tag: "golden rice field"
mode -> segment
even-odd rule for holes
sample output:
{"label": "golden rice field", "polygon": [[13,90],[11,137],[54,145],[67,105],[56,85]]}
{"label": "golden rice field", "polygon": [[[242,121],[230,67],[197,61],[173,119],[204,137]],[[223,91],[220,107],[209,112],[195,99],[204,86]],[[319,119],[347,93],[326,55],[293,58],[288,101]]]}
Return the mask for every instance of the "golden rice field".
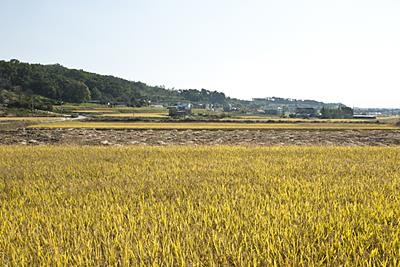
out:
{"label": "golden rice field", "polygon": [[66,118],[61,117],[0,117],[0,122],[18,121],[23,121],[36,122],[47,121],[62,120]]}
{"label": "golden rice field", "polygon": [[137,108],[128,108],[124,109],[110,108],[105,108],[103,109],[85,109],[71,110],[71,112],[80,113],[92,113],[101,115],[116,114],[114,115],[123,114],[130,114],[134,113],[141,114],[159,114],[161,113],[167,115],[169,114],[165,110],[155,109],[156,110]]}
{"label": "golden rice field", "polygon": [[168,113],[109,113],[105,114],[101,114],[101,117],[116,117],[133,118],[166,118],[168,117]]}
{"label": "golden rice field", "polygon": [[77,113],[93,113],[110,114],[118,112],[119,111],[109,108],[106,108],[102,109],[78,109],[70,110]]}
{"label": "golden rice field", "polygon": [[386,130],[384,129],[393,130],[400,129],[400,128],[393,125],[387,124],[357,123],[244,123],[236,122],[238,123],[215,122],[101,122],[79,121],[69,121],[65,122],[60,122],[40,124],[29,126],[35,128],[85,128],[108,129],[209,129],[213,130],[223,129],[227,130],[242,129],[319,129],[336,130],[349,129]]}
{"label": "golden rice field", "polygon": [[0,266],[9,266],[217,266],[400,266],[400,148],[342,147],[231,147],[184,146],[178,147],[76,147],[46,146],[40,147],[0,146]]}
{"label": "golden rice field", "polygon": [[94,113],[98,114],[117,113],[130,113],[134,112],[143,113],[164,113],[169,111],[165,108],[143,107],[131,107],[123,106],[109,107],[102,105],[64,105],[62,106],[56,106],[55,109],[64,111],[82,113]]}
{"label": "golden rice field", "polygon": [[[368,123],[372,123],[377,122],[377,119],[331,119],[311,118],[307,119],[303,118],[290,118],[272,117],[257,115],[248,115],[244,116],[235,116],[226,118],[229,120],[238,121],[267,121],[286,122],[297,123],[295,122],[314,123]],[[379,119],[379,121],[383,121],[383,119]]]}

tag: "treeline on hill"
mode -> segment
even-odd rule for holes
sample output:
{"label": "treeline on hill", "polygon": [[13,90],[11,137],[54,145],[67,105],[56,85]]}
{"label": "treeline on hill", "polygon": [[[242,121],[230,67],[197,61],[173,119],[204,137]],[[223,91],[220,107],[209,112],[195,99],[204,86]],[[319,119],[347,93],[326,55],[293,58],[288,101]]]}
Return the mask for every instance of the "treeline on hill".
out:
{"label": "treeline on hill", "polygon": [[51,109],[52,105],[63,102],[78,103],[86,102],[92,100],[97,100],[103,102],[122,102],[132,106],[142,106],[151,103],[170,103],[182,101],[189,101],[193,103],[204,103],[224,105],[228,103],[228,99],[237,103],[239,100],[227,98],[224,93],[202,89],[175,90],[167,89],[161,86],[149,86],[144,83],[125,80],[117,77],[101,75],[80,70],[73,69],[69,69],[58,64],[51,65],[47,65],[23,63],[14,59],[9,61],[0,61],[0,104],[12,107],[47,109]]}

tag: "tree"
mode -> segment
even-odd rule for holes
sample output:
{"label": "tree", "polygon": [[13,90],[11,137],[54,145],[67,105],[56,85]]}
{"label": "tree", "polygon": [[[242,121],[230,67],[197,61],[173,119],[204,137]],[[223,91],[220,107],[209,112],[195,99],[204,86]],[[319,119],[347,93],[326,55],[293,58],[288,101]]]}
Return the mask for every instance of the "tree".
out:
{"label": "tree", "polygon": [[98,100],[100,100],[102,96],[101,92],[100,91],[97,87],[93,87],[95,88],[90,89],[91,99]]}
{"label": "tree", "polygon": [[332,119],[333,118],[352,118],[353,116],[353,109],[349,107],[345,106],[340,106],[336,108],[323,107],[320,112],[322,118]]}
{"label": "tree", "polygon": [[62,82],[63,91],[62,100],[69,102],[80,103],[89,101],[91,97],[89,88],[82,82],[77,81],[69,79],[64,79]]}

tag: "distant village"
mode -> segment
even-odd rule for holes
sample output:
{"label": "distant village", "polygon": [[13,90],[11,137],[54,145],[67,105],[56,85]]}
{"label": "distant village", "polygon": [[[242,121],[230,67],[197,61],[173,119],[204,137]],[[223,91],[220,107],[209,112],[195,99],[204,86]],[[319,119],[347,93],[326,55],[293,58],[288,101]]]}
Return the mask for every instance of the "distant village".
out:
{"label": "distant village", "polygon": [[354,109],[339,103],[328,104],[311,100],[301,100],[278,98],[253,98],[253,100],[249,101],[248,105],[244,110],[231,104],[219,105],[221,104],[205,104],[179,103],[175,105],[168,106],[170,116],[190,115],[193,108],[199,109],[203,109],[215,112],[244,113],[250,115],[262,115],[274,117],[295,118],[301,118],[305,119],[310,118],[339,119],[349,119],[353,118],[366,119],[375,119],[379,112],[371,113],[363,112],[355,113]]}
{"label": "distant village", "polygon": [[[376,119],[376,117],[382,115],[387,116],[396,115],[400,115],[400,109],[376,109],[372,108],[366,109],[356,108],[352,108],[340,103],[326,103],[313,100],[303,100],[286,98],[272,97],[254,98],[250,101],[242,101],[235,103],[234,101],[225,103],[207,103],[183,101],[179,102],[165,102],[155,103],[144,99],[140,99],[141,104],[157,108],[167,108],[170,116],[187,116],[193,114],[193,109],[202,110],[206,112],[215,114],[232,113],[251,115],[264,115],[270,117],[295,118],[301,118],[305,119],[310,118],[335,119]],[[96,101],[89,101],[92,103],[105,104],[111,107],[128,105],[128,103],[122,102],[106,102]]]}

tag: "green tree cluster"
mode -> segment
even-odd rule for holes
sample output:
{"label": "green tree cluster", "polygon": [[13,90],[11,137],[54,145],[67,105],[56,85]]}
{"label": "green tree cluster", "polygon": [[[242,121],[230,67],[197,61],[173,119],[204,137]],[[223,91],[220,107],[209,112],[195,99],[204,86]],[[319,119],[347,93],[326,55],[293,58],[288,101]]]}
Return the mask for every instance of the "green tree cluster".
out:
{"label": "green tree cluster", "polygon": [[349,107],[340,105],[342,106],[336,107],[338,108],[323,107],[320,112],[321,114],[321,118],[332,119],[337,118],[341,119],[340,118],[344,119],[345,118],[352,118],[353,116],[353,109]]}

